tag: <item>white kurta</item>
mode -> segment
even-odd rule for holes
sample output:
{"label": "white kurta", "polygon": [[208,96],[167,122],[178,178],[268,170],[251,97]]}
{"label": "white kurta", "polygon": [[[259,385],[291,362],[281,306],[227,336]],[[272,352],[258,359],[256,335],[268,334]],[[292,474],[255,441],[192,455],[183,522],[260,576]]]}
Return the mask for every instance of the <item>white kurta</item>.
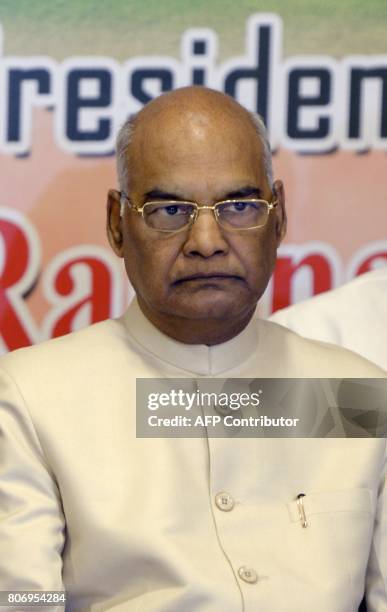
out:
{"label": "white kurta", "polygon": [[[199,377],[219,377],[381,377],[384,372],[347,351],[307,340],[273,323],[253,320],[241,334],[225,344],[212,347],[184,345],[162,335],[142,315],[135,301],[122,319],[100,323],[68,336],[10,354],[1,359],[0,534],[0,589],[66,589],[68,611],[161,612],[354,612],[362,598],[366,573],[369,612],[387,611],[387,494],[384,482],[386,466],[386,441],[381,439],[137,439],[135,432],[135,377]],[[298,493],[304,492],[308,528],[301,527],[296,500]]]}
{"label": "white kurta", "polygon": [[293,330],[306,337],[343,346],[364,356],[387,370],[387,266],[362,275],[335,290],[324,293],[305,301],[277,311],[270,319]]}

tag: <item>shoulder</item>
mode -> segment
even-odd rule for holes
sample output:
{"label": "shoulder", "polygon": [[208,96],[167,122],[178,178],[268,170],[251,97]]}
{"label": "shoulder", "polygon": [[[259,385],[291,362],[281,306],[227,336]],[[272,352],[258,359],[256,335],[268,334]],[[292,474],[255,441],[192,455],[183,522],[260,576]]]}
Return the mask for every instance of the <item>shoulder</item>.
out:
{"label": "shoulder", "polygon": [[347,348],[361,355],[387,369],[387,353],[384,339],[387,322],[387,266],[378,270],[361,275],[349,283],[329,292],[324,293],[285,309],[276,312],[270,320],[285,326],[304,336],[325,342],[331,342]]}
{"label": "shoulder", "polygon": [[55,372],[61,372],[62,376],[70,373],[76,369],[90,367],[102,359],[106,362],[109,357],[109,353],[113,352],[122,339],[123,327],[119,319],[100,322],[80,330],[58,338],[48,340],[35,345],[10,352],[0,358],[0,370],[4,371],[12,377],[31,379],[38,376],[55,376]]}
{"label": "shoulder", "polygon": [[260,321],[260,326],[264,331],[265,343],[264,350],[272,355],[280,363],[286,364],[291,376],[312,377],[344,377],[385,378],[387,373],[376,365],[363,357],[345,348],[326,342],[305,338],[294,331],[272,321]]}
{"label": "shoulder", "polygon": [[387,266],[374,271],[360,275],[351,281],[333,290],[321,294],[304,301],[278,311],[269,318],[278,323],[292,327],[293,322],[296,326],[299,320],[301,325],[306,326],[309,320],[315,320],[321,316],[338,318],[342,315],[348,314],[348,308],[356,307],[356,313],[362,312],[371,311],[375,308],[375,299],[382,298],[387,299]]}

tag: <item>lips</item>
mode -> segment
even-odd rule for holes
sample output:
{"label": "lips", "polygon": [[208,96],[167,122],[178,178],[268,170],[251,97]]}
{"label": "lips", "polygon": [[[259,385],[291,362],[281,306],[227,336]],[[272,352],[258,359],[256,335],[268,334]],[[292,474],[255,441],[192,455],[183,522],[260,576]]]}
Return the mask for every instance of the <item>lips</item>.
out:
{"label": "lips", "polygon": [[197,280],[206,280],[225,279],[244,280],[241,276],[235,274],[231,274],[220,272],[215,272],[211,273],[205,272],[207,273],[197,273],[178,278],[172,284],[179,284],[185,282]]}

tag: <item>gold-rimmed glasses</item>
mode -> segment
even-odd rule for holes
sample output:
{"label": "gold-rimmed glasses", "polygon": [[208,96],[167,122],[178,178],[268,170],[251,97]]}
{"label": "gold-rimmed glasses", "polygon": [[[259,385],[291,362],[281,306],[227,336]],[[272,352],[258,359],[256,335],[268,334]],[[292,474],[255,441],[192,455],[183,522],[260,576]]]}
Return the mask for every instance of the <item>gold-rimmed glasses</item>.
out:
{"label": "gold-rimmed glasses", "polygon": [[265,226],[269,217],[270,211],[277,207],[278,201],[269,202],[261,199],[242,198],[222,200],[212,205],[200,205],[196,202],[176,200],[155,200],[149,201],[138,207],[132,205],[127,194],[123,190],[120,194],[121,203],[127,202],[130,209],[142,215],[146,225],[150,228],[160,232],[175,233],[189,229],[197,220],[200,210],[211,210],[218,224],[223,228],[229,231],[235,231],[257,229]]}

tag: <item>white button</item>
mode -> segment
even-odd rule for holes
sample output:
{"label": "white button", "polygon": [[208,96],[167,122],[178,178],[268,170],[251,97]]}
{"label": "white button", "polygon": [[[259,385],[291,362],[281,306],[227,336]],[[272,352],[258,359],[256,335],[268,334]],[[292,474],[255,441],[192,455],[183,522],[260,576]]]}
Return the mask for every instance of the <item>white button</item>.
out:
{"label": "white button", "polygon": [[216,505],[220,510],[225,511],[229,511],[233,509],[235,503],[233,498],[229,493],[225,492],[219,492],[215,497],[215,501]]}
{"label": "white button", "polygon": [[243,580],[248,583],[254,584],[258,581],[258,577],[257,574],[254,569],[245,566],[241,566],[238,571],[239,577]]}

